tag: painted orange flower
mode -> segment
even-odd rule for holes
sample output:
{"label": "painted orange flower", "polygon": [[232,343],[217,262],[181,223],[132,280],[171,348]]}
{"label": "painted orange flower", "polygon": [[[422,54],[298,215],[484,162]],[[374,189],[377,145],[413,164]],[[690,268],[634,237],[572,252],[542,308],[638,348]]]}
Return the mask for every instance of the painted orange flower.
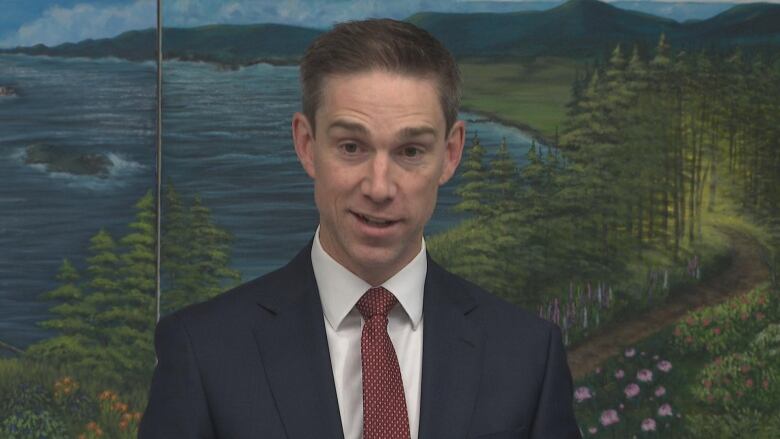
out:
{"label": "painted orange flower", "polygon": [[100,401],[111,400],[111,401],[116,400],[116,396],[112,391],[108,390],[104,390],[104,391],[100,393],[99,398]]}

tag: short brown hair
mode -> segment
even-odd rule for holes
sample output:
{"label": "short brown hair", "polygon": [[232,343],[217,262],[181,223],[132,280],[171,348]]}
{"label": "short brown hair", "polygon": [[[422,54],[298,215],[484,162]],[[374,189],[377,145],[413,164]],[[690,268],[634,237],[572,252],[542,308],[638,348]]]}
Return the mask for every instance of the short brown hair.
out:
{"label": "short brown hair", "polygon": [[337,24],[334,28],[315,39],[304,54],[300,66],[300,77],[302,92],[302,111],[315,130],[315,114],[320,104],[324,79],[329,75],[348,74],[379,70],[422,77],[430,77],[436,80],[447,133],[456,121],[460,100],[460,75],[457,65],[450,52],[428,32],[409,23],[390,19],[370,19],[361,21],[354,21]]}

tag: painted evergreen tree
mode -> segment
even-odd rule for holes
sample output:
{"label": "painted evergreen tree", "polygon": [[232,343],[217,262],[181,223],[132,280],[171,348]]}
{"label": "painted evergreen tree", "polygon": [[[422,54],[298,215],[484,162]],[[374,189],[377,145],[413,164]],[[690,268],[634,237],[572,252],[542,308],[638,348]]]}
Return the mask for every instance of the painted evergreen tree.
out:
{"label": "painted evergreen tree", "polygon": [[468,154],[466,159],[461,166],[464,170],[462,174],[463,181],[454,192],[462,199],[454,208],[457,211],[468,212],[480,216],[490,215],[490,210],[486,196],[486,191],[488,183],[488,173],[484,163],[484,158],[486,151],[482,144],[476,132],[471,141],[471,145],[468,149]]}
{"label": "painted evergreen tree", "polygon": [[155,301],[155,275],[156,255],[155,242],[156,230],[155,201],[150,190],[135,204],[136,214],[135,220],[128,225],[131,231],[120,239],[120,243],[125,249],[121,255],[119,290],[112,298],[112,302],[97,315],[96,321],[107,340],[107,348],[105,352],[112,366],[111,371],[121,380],[130,378],[140,380],[148,379],[151,368],[154,364],[153,335],[156,322]]}
{"label": "painted evergreen tree", "polygon": [[189,286],[186,281],[193,269],[190,265],[188,260],[190,243],[192,236],[188,211],[173,183],[169,181],[163,188],[163,203],[161,260],[162,276],[161,312],[164,314],[179,308],[189,303],[187,299]]}
{"label": "painted evergreen tree", "polygon": [[517,203],[519,176],[517,163],[510,153],[506,142],[506,138],[503,138],[496,154],[491,161],[488,173],[488,180],[487,191],[489,195],[491,209],[494,215],[499,215],[510,212],[516,209]]}
{"label": "painted evergreen tree", "polygon": [[169,210],[169,214],[164,216],[164,227],[163,246],[165,250],[163,257],[167,277],[170,282],[167,288],[163,290],[163,312],[167,313],[192,303],[201,302],[217,295],[240,281],[240,273],[229,267],[232,236],[213,222],[210,209],[204,205],[200,197],[196,195],[189,209],[185,209],[184,204],[179,201],[173,187],[167,195]]}

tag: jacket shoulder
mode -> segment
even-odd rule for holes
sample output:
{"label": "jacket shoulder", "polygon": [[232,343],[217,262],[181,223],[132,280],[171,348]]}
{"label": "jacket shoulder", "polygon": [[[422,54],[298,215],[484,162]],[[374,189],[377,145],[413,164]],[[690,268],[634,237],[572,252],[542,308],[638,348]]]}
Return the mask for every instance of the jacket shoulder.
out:
{"label": "jacket shoulder", "polygon": [[296,258],[286,265],[278,269],[234,287],[208,300],[186,306],[162,318],[174,318],[184,322],[186,326],[200,326],[204,325],[217,328],[221,330],[226,329],[232,325],[242,325],[251,322],[258,317],[257,309],[264,303],[272,303],[290,299],[296,294],[301,292],[303,288],[310,287],[306,282],[308,278],[305,267],[301,267],[300,253]]}

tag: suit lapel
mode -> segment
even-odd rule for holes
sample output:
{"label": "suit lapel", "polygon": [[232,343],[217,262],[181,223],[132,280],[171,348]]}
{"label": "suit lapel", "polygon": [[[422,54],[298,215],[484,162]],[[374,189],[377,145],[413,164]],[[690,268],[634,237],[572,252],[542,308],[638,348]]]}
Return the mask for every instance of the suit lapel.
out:
{"label": "suit lapel", "polygon": [[259,315],[253,331],[270,387],[289,439],[308,438],[343,438],[343,434],[326,335],[322,308],[311,265],[310,252],[311,247],[307,246],[278,274],[277,281],[269,290],[263,292],[258,301],[258,312],[266,315]]}
{"label": "suit lapel", "polygon": [[432,261],[429,256],[423,304],[424,324],[419,438],[449,438],[462,437],[469,429],[481,375],[483,342],[481,333],[466,317],[477,305],[474,298],[452,281],[452,276]]}

